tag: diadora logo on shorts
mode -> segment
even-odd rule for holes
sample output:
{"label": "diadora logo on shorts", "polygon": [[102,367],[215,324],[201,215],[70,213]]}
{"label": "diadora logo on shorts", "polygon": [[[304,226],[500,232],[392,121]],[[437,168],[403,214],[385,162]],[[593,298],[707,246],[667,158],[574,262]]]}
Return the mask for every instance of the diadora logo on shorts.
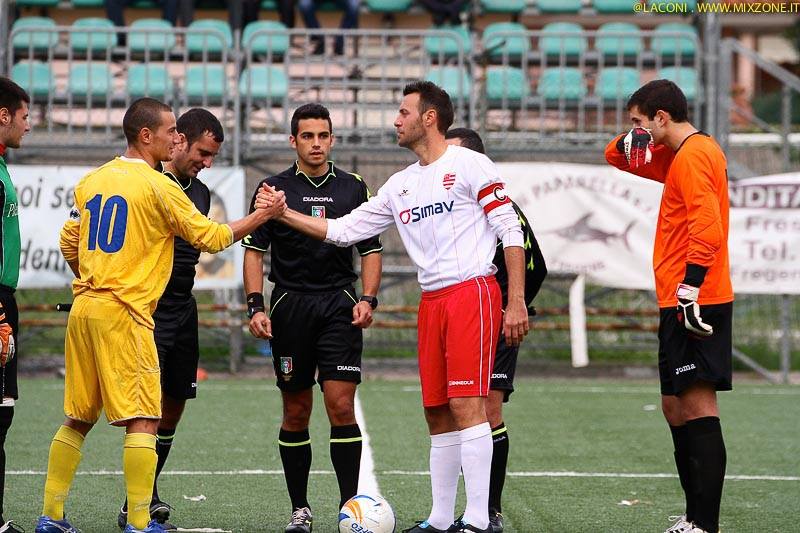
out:
{"label": "diadora logo on shorts", "polygon": [[688,364],[690,365],[685,365],[680,367],[676,369],[675,374],[675,375],[679,375],[680,374],[688,371],[695,370],[696,368],[695,364]]}
{"label": "diadora logo on shorts", "polygon": [[452,212],[454,203],[454,201],[452,200],[448,202],[437,202],[423,206],[417,206],[401,211],[399,214],[400,221],[404,224],[413,223],[428,217],[446,212]]}
{"label": "diadora logo on shorts", "polygon": [[471,380],[452,380],[448,382],[449,387],[450,386],[460,386],[473,385],[475,381]]}
{"label": "diadora logo on shorts", "polygon": [[304,202],[331,202],[332,204],[333,200],[332,197],[324,196],[304,196],[303,199]]}
{"label": "diadora logo on shorts", "polygon": [[508,378],[507,374],[503,373],[493,373],[491,376],[492,379],[508,379]]}
{"label": "diadora logo on shorts", "polygon": [[337,371],[346,371],[357,372],[361,372],[361,371],[360,367],[356,366],[337,365]]}

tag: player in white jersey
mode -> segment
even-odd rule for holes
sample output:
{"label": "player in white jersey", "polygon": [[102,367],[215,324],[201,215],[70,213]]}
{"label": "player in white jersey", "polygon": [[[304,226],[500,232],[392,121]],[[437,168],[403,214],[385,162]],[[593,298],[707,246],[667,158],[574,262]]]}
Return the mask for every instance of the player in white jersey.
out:
{"label": "player in white jersey", "polygon": [[[417,533],[445,532],[452,525],[459,474],[463,470],[467,499],[463,520],[451,531],[491,532],[487,510],[492,441],[485,406],[496,345],[501,325],[509,344],[518,344],[529,329],[524,296],[524,267],[523,236],[518,219],[504,190],[497,168],[486,156],[465,148],[447,145],[444,134],[453,122],[453,106],[447,93],[429,81],[408,84],[395,123],[399,145],[415,152],[420,161],[393,175],[376,195],[344,217],[329,220],[302,215],[290,209],[278,220],[310,236],[345,247],[380,233],[395,223],[409,255],[417,266],[422,293],[418,321],[419,366],[424,409],[431,437],[430,463],[433,504],[429,518],[406,531]],[[498,237],[503,242],[509,274],[509,301],[503,317],[500,291],[493,275],[497,270],[492,261]]]}

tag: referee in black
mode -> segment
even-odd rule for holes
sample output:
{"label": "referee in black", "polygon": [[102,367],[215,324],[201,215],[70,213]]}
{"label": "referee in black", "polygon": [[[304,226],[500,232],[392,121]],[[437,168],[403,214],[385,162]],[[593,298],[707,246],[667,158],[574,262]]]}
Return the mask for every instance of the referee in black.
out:
{"label": "referee in black", "polygon": [[[493,452],[490,476],[489,499],[489,516],[492,533],[502,533],[504,528],[501,499],[505,480],[509,448],[509,436],[503,417],[502,407],[509,399],[514,390],[513,385],[519,350],[519,346],[507,345],[501,331],[497,346],[490,384],[490,389],[486,404],[487,417],[492,429]],[[529,221],[517,204],[512,201],[513,207],[519,218],[524,237],[525,269],[525,302],[531,316],[536,315],[532,304],[547,274],[545,262]],[[451,128],[445,135],[448,144],[455,144],[485,154],[484,143],[476,131],[468,128]],[[504,257],[502,242],[498,241],[497,249],[493,262],[498,270],[495,276],[501,289],[504,309],[508,299],[508,273]]]}
{"label": "referee in black", "polygon": [[[271,341],[275,373],[283,401],[283,417],[278,443],[292,509],[291,519],[285,533],[309,533],[312,528],[312,516],[307,491],[312,452],[308,428],[311,412],[315,379],[320,382],[330,424],[330,455],[339,484],[341,504],[357,493],[362,442],[354,411],[355,386],[361,381],[362,328],[369,327],[377,301],[376,295],[380,283],[382,246],[377,236],[355,245],[361,257],[363,293],[358,297],[353,285],[358,278],[354,271],[352,247],[341,248],[312,239],[282,224],[268,222],[244,239],[244,280],[251,334]],[[256,191],[265,183],[285,192],[287,206],[307,215],[333,219],[347,214],[369,198],[370,192],[360,176],[339,169],[328,159],[334,140],[329,110],[318,104],[305,104],[292,115],[290,143],[297,153],[296,163],[281,173],[263,180]],[[275,284],[267,310],[263,295],[263,256],[271,246],[271,268],[268,279]]]}
{"label": "referee in black", "polygon": [[[162,391],[162,416],[158,427],[156,449],[158,458],[150,512],[151,518],[160,522],[166,530],[176,530],[168,521],[171,507],[160,499],[157,488],[157,479],[168,457],[176,430],[187,400],[196,397],[199,352],[197,307],[192,291],[200,252],[180,237],[175,237],[173,267],[170,279],[153,315],[155,325],[154,336],[160,364]],[[223,129],[218,119],[206,109],[194,108],[181,115],[176,124],[182,141],[176,148],[173,160],[163,164],[162,172],[177,184],[192,201],[201,213],[208,215],[210,208],[210,190],[197,176],[200,171],[211,166],[224,140]],[[117,523],[123,530],[127,523],[127,501],[121,508]]]}

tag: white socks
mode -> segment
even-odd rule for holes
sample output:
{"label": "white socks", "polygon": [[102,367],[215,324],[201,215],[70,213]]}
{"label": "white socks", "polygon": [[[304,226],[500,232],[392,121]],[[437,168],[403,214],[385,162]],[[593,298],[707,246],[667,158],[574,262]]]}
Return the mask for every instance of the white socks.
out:
{"label": "white socks", "polygon": [[486,422],[460,431],[459,435],[461,443],[461,466],[464,477],[467,502],[463,520],[468,524],[480,529],[485,529],[489,526],[488,506],[491,466],[493,451],[493,444],[490,425]]}
{"label": "white socks", "polygon": [[460,432],[455,431],[431,436],[430,467],[433,505],[427,522],[432,526],[441,530],[447,530],[454,521],[454,509],[462,460]]}
{"label": "white socks", "polygon": [[488,507],[490,474],[493,445],[490,426],[487,422],[459,431],[445,433],[431,436],[430,468],[433,504],[428,523],[437,529],[446,530],[454,522],[454,509],[457,492],[459,473],[463,471],[467,501],[463,521],[479,529],[485,529],[489,526]]}

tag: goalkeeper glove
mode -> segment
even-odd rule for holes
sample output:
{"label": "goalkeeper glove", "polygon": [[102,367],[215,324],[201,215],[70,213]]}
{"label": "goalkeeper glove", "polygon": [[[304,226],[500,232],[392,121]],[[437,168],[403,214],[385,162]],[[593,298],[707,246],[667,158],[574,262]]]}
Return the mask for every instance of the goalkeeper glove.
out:
{"label": "goalkeeper glove", "polygon": [[5,311],[0,304],[0,367],[4,367],[15,355],[15,342],[11,325],[5,321],[6,319]]}
{"label": "goalkeeper glove", "polygon": [[678,301],[677,309],[678,311],[678,320],[682,322],[687,330],[690,332],[703,337],[707,337],[713,335],[713,328],[709,325],[704,323],[700,315],[700,308],[697,302],[700,288],[681,283],[677,287],[676,294]]}
{"label": "goalkeeper glove", "polygon": [[617,146],[618,151],[624,154],[628,163],[630,169],[636,169],[651,162],[654,145],[650,130],[640,127],[635,127],[619,139]]}

